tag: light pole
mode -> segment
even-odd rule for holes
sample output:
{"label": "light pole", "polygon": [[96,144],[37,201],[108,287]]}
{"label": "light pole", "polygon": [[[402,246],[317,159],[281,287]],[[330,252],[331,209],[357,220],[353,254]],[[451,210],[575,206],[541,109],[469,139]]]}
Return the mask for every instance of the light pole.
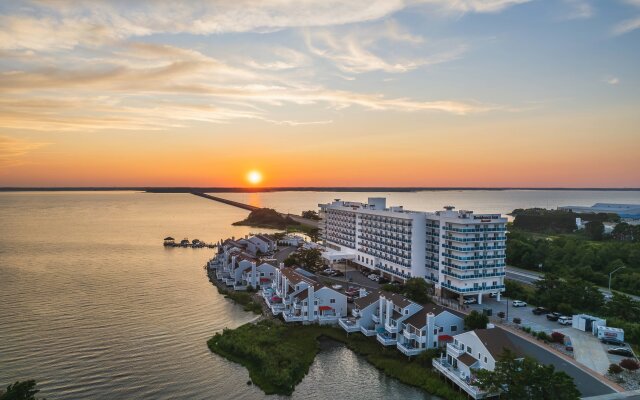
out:
{"label": "light pole", "polygon": [[611,289],[611,287],[612,275],[619,270],[626,268],[627,267],[623,266],[616,269],[610,273],[609,274],[609,293],[612,294]]}

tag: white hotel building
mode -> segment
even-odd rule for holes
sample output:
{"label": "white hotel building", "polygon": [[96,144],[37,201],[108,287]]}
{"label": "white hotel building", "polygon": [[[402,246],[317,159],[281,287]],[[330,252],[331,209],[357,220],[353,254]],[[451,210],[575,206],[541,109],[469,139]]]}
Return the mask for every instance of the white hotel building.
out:
{"label": "white hotel building", "polygon": [[347,259],[372,270],[378,270],[389,278],[402,281],[414,277],[420,277],[434,283],[437,295],[450,297],[477,296],[480,303],[484,294],[504,291],[506,232],[507,219],[498,214],[487,214],[477,215],[470,211],[456,211],[451,207],[445,207],[444,211],[428,212],[407,211],[401,207],[386,207],[386,198],[369,198],[367,203],[351,202],[336,200],[331,203],[319,205],[320,209],[323,242],[333,259]]}

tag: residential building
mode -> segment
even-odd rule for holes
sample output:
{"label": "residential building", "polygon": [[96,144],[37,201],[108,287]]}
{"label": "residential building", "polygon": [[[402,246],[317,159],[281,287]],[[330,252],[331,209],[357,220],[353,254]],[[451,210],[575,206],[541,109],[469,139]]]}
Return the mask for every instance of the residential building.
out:
{"label": "residential building", "polygon": [[327,204],[320,204],[321,227],[323,242],[326,249],[325,258],[331,262],[338,260],[349,260],[360,266],[376,271],[393,280],[405,281],[413,277],[423,278],[433,283],[437,294],[450,297],[476,296],[481,304],[483,295],[495,292],[499,295],[504,289],[506,237],[506,219],[499,214],[477,214],[465,210],[455,211],[453,207],[445,207],[443,211],[423,212],[404,210],[402,206],[386,207],[386,198],[369,198],[367,203],[349,202],[337,200]]}
{"label": "residential building", "polygon": [[382,324],[376,336],[378,341],[385,346],[396,346],[398,342],[398,336],[402,333],[403,321],[419,311],[423,307],[401,295],[395,293],[381,292],[380,299],[378,305],[378,312],[373,314],[373,321]]}
{"label": "residential building", "polygon": [[494,328],[490,324],[488,329],[479,329],[455,335],[452,342],[446,345],[446,352],[439,357],[432,360],[434,368],[458,386],[474,399],[480,399],[495,396],[495,393],[487,393],[474,384],[476,380],[476,370],[485,369],[491,371],[495,369],[496,363],[505,350],[509,350],[517,356],[523,356],[524,352],[519,347],[513,343],[505,331],[499,328]]}
{"label": "residential building", "polygon": [[404,320],[402,328],[402,335],[398,336],[397,348],[403,353],[409,356],[416,355],[428,349],[436,348],[444,345],[452,340],[452,336],[461,333],[464,329],[464,320],[461,316],[456,314],[437,305],[429,304],[408,318]]}
{"label": "residential building", "polygon": [[395,346],[403,353],[409,356],[417,355],[427,349],[439,347],[452,339],[452,335],[462,332],[464,327],[464,322],[463,318],[439,306],[431,304],[423,306],[413,302],[400,295],[381,291],[373,291],[366,294],[361,293],[361,297],[355,300],[351,316],[339,319],[339,324],[347,333],[360,332],[367,336],[376,335],[378,341],[386,346]]}
{"label": "residential building", "polygon": [[297,272],[292,268],[281,267],[275,270],[275,276],[271,287],[263,289],[262,295],[274,315],[282,314],[285,322],[295,322],[329,324],[338,323],[338,319],[347,314],[347,300],[345,295],[321,284]]}

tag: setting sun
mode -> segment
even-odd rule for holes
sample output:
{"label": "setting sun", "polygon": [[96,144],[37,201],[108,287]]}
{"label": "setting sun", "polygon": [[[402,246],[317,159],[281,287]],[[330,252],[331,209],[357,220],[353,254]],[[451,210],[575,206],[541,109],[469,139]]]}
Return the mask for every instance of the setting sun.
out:
{"label": "setting sun", "polygon": [[254,171],[250,171],[247,175],[247,181],[251,184],[255,185],[260,183],[263,179],[262,175],[259,171],[253,170]]}

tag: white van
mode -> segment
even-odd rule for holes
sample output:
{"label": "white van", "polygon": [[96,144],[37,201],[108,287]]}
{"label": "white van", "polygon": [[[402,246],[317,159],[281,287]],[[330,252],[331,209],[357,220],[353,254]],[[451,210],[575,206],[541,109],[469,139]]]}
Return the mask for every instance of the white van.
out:
{"label": "white van", "polygon": [[560,316],[558,319],[558,323],[564,325],[572,325],[572,317],[570,316]]}

